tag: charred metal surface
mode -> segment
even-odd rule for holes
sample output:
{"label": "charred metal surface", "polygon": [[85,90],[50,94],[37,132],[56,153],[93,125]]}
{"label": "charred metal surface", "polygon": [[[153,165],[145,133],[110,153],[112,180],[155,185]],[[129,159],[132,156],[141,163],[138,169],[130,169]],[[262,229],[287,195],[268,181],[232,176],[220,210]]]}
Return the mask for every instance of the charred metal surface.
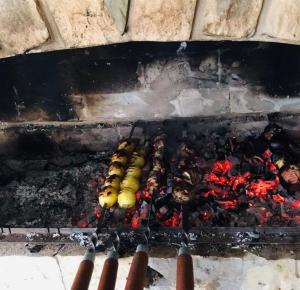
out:
{"label": "charred metal surface", "polygon": [[[180,89],[194,89],[227,87],[244,88],[248,85],[258,87],[255,94],[264,93],[272,97],[298,96],[300,87],[299,82],[300,66],[299,47],[281,44],[225,42],[189,42],[185,51],[179,51],[180,43],[157,43],[151,42],[143,43],[135,42],[98,47],[18,56],[0,60],[1,95],[0,102],[0,121],[60,121],[77,120],[79,115],[75,113],[74,107],[79,105],[79,110],[85,111],[84,104],[77,99],[73,100],[72,95],[87,96],[91,94],[100,94],[97,98],[101,100],[101,94],[122,93],[135,91],[143,88],[144,69],[147,64],[153,65],[157,62],[164,64],[180,58],[185,59],[191,68],[191,75],[184,75],[180,81],[173,84]],[[149,87],[155,92],[155,84]]]}
{"label": "charred metal surface", "polygon": [[[300,245],[300,227],[295,227],[205,227],[196,229],[192,229],[189,233],[189,243],[195,250],[202,245],[224,245],[228,247],[258,245]],[[5,228],[1,228],[0,239],[0,243],[11,242],[22,242],[36,244],[52,243],[63,244],[79,244],[84,245],[91,235],[95,232],[96,228]],[[133,230],[129,228],[103,230],[99,235],[99,241],[98,250],[103,252],[110,243],[110,234],[117,232],[120,238],[120,250],[127,253],[135,249],[137,243],[143,239],[143,234],[147,229],[142,227],[137,230]],[[151,230],[149,238],[150,247],[167,246],[167,245],[177,247],[181,244],[183,232],[181,228],[162,228]]]}

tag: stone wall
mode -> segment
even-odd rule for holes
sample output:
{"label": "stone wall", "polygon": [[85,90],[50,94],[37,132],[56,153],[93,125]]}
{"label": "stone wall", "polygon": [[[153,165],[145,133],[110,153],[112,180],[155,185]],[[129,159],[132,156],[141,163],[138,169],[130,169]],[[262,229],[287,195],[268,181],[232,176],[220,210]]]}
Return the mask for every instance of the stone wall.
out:
{"label": "stone wall", "polygon": [[94,46],[131,41],[180,41],[203,40],[254,40],[300,44],[299,0],[171,0],[78,0],[0,0],[0,58],[24,53]]}

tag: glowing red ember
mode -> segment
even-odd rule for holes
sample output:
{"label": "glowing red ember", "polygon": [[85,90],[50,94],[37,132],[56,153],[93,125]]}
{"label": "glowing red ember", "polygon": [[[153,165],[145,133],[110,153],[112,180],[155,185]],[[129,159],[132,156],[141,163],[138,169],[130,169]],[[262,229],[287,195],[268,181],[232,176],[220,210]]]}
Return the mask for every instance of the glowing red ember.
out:
{"label": "glowing red ember", "polygon": [[230,185],[230,181],[227,177],[223,176],[218,177],[217,175],[213,173],[209,173],[206,177],[206,181],[209,182],[213,183],[217,185],[224,185],[222,186]]}
{"label": "glowing red ember", "polygon": [[273,214],[264,207],[261,207],[259,211],[260,213],[260,223],[262,224],[266,223]]}
{"label": "glowing red ember", "polygon": [[181,221],[180,214],[176,212],[170,217],[170,218],[166,220],[161,222],[162,225],[168,227],[177,227],[179,226]]}
{"label": "glowing red ember", "polygon": [[281,203],[281,204],[285,202],[285,198],[279,194],[276,194],[272,196],[273,200],[276,202]]}
{"label": "glowing red ember", "polygon": [[300,206],[300,199],[296,201],[295,201],[290,204],[293,209],[299,208]]}
{"label": "glowing red ember", "polygon": [[97,219],[101,217],[101,212],[98,207],[97,209],[96,207],[95,212],[95,216]]}
{"label": "glowing red ember", "polygon": [[212,172],[215,173],[219,174],[223,174],[227,173],[231,168],[232,170],[233,164],[228,160],[224,160],[222,161],[218,161],[213,164],[212,168]]}
{"label": "glowing red ember", "polygon": [[134,230],[135,229],[139,228],[141,224],[141,220],[139,214],[138,210],[137,212],[136,210],[132,218],[131,222],[131,226]]}
{"label": "glowing red ember", "polygon": [[231,200],[225,201],[217,201],[218,204],[226,208],[227,209],[233,209],[237,207],[238,201],[235,199]]}
{"label": "glowing red ember", "polygon": [[252,197],[267,198],[269,192],[272,191],[276,190],[279,184],[279,179],[276,175],[276,178],[273,180],[266,180],[260,179],[251,182],[246,192],[247,195]]}
{"label": "glowing red ember", "polygon": [[239,185],[245,185],[247,182],[247,178],[243,176],[232,176],[231,179],[231,185],[233,190],[236,190],[237,189]]}
{"label": "glowing red ember", "polygon": [[199,219],[205,221],[211,220],[212,216],[210,212],[206,210],[206,211],[201,212],[199,215]]}
{"label": "glowing red ember", "polygon": [[300,224],[300,216],[295,216],[294,219],[295,223]]}

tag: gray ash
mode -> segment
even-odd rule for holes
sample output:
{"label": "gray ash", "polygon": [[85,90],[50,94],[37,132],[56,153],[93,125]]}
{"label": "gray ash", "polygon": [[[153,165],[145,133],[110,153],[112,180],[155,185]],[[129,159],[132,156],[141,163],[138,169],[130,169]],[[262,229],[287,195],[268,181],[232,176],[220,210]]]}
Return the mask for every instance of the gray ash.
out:
{"label": "gray ash", "polygon": [[102,153],[96,154],[79,153],[75,154],[63,155],[48,159],[34,159],[30,160],[26,159],[7,159],[2,161],[0,169],[0,173],[3,177],[8,170],[10,173],[10,180],[3,181],[0,185],[0,218],[2,226],[25,227],[70,227],[77,226],[81,219],[85,220],[87,215],[92,212],[97,205],[97,197],[95,188],[98,182],[96,178],[106,166],[106,160]]}

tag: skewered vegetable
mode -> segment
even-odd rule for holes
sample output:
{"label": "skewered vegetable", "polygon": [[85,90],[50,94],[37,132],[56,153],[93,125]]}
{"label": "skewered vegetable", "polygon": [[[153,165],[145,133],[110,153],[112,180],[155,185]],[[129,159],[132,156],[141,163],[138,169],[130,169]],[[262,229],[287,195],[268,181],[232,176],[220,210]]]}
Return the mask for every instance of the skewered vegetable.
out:
{"label": "skewered vegetable", "polygon": [[130,160],[131,165],[133,166],[142,168],[144,166],[145,162],[145,160],[143,156],[137,152],[133,152],[132,156]]}
{"label": "skewered vegetable", "polygon": [[120,186],[121,179],[120,178],[118,175],[110,175],[112,176],[108,176],[105,181],[104,186],[105,187],[110,186],[116,189],[117,190],[119,190]]}
{"label": "skewered vegetable", "polygon": [[126,176],[133,176],[131,177],[139,178],[141,175],[141,168],[132,166],[131,166],[127,169],[126,174]]}
{"label": "skewered vegetable", "polygon": [[131,208],[135,206],[136,201],[136,197],[134,192],[130,189],[124,188],[120,193],[118,196],[118,203],[121,208]]}
{"label": "skewered vegetable", "polygon": [[[108,175],[105,180],[103,190],[99,194],[99,202],[101,206],[112,207],[118,201],[120,207],[125,208],[129,208],[134,206],[136,201],[135,193],[139,188],[140,184],[139,179],[142,173],[141,169],[146,161],[144,159],[146,152],[143,146],[136,148],[136,142],[131,140],[122,141],[118,146],[118,150],[112,155],[111,162],[108,169]],[[118,196],[118,192],[121,188],[121,192]],[[131,162],[128,164],[128,159]]]}
{"label": "skewered vegetable", "polygon": [[117,202],[118,198],[117,191],[114,187],[109,186],[105,188],[99,193],[99,202],[102,207],[107,206],[107,207],[111,207]]}
{"label": "skewered vegetable", "polygon": [[127,161],[128,160],[126,151],[122,150],[118,150],[117,152],[113,154],[112,158],[112,162],[118,162],[122,164],[122,165],[126,165]]}
{"label": "skewered vegetable", "polygon": [[159,190],[159,183],[165,173],[164,162],[164,157],[165,147],[166,137],[165,133],[160,133],[154,138],[153,149],[153,153],[152,168],[149,174],[147,181],[147,191],[148,191],[150,195],[152,195],[157,191]]}
{"label": "skewered vegetable", "polygon": [[114,175],[118,175],[116,176],[123,177],[124,175],[124,169],[123,165],[119,162],[112,162],[110,166],[109,167],[108,174],[109,176]]}
{"label": "skewered vegetable", "polygon": [[121,189],[126,188],[130,188],[135,192],[139,189],[140,183],[139,185],[139,180],[136,178],[132,176],[127,176],[126,174],[126,176],[121,183],[120,186]]}
{"label": "skewered vegetable", "polygon": [[128,140],[121,142],[118,146],[118,150],[123,150],[127,152],[127,153],[131,153],[134,150],[135,146],[134,142]]}
{"label": "skewered vegetable", "polygon": [[178,160],[177,165],[178,169],[174,177],[174,183],[172,195],[175,201],[182,204],[191,202],[194,197],[194,193],[193,189],[196,185],[200,183],[202,179],[202,175],[196,165],[194,160],[198,157],[196,151],[193,147],[186,143],[182,143],[179,147],[177,151]]}

